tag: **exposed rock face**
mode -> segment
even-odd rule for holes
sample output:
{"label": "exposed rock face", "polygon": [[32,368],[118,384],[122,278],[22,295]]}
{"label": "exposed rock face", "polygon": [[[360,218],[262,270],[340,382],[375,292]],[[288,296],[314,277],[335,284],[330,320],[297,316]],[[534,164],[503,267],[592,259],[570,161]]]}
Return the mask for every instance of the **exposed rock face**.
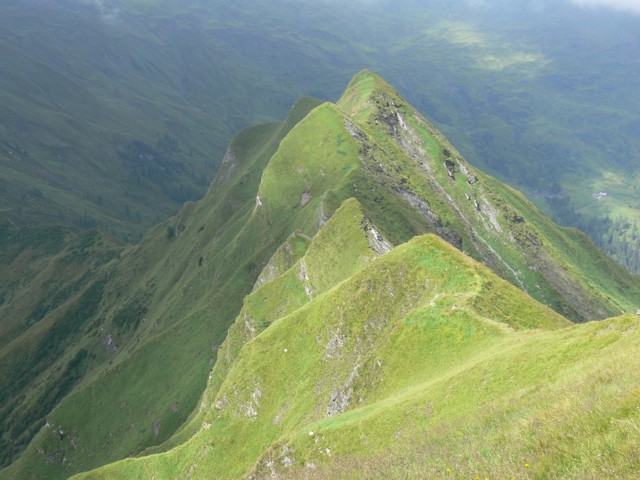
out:
{"label": "exposed rock face", "polygon": [[443,163],[447,171],[449,176],[451,179],[455,179],[455,163],[448,159],[443,162]]}
{"label": "exposed rock face", "polygon": [[102,343],[105,348],[109,353],[113,354],[117,352],[118,351],[118,347],[113,338],[112,334],[109,334],[102,338]]}
{"label": "exposed rock face", "polygon": [[260,402],[263,398],[263,394],[258,384],[255,388],[251,394],[249,400],[241,406],[241,410],[244,416],[248,417],[249,419],[254,420],[258,417]]}
{"label": "exposed rock face", "polygon": [[219,168],[218,173],[212,182],[209,187],[210,192],[216,185],[220,185],[226,183],[232,176],[235,170],[237,163],[235,155],[230,147],[229,147],[225,153],[225,154]]}
{"label": "exposed rock face", "polygon": [[304,206],[312,199],[312,195],[308,192],[303,192],[301,195],[300,202],[300,206]]}
{"label": "exposed rock face", "polygon": [[327,416],[333,416],[343,412],[348,408],[353,392],[353,385],[354,381],[358,376],[359,365],[356,365],[342,388],[332,392],[326,412]]}
{"label": "exposed rock face", "polygon": [[310,281],[307,269],[306,263],[303,258],[300,262],[299,270],[297,276],[298,280],[304,282],[304,288],[307,295],[309,299],[313,299],[314,293],[310,285]]}
{"label": "exposed rock face", "polygon": [[392,245],[384,239],[382,235],[372,226],[367,229],[367,239],[369,243],[370,248],[375,251],[377,255],[381,255],[388,252],[392,249]]}

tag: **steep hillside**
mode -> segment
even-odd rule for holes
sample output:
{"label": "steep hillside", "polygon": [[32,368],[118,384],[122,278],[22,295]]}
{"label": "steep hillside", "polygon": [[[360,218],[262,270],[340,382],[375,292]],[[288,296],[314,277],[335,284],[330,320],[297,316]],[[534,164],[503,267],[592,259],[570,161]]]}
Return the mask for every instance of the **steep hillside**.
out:
{"label": "steep hillside", "polygon": [[[223,408],[227,399],[251,417],[264,403],[261,382],[246,383],[245,375],[270,375],[272,358],[257,355],[270,349],[271,342],[294,342],[281,349],[306,349],[311,355],[288,376],[318,382],[318,398],[334,398],[326,411],[311,397],[302,396],[280,431],[284,436],[309,421],[320,421],[322,411],[333,416],[353,406],[352,391],[366,368],[375,370],[375,358],[412,312],[450,334],[447,319],[459,319],[486,333],[478,343],[470,341],[461,361],[483,352],[513,330],[554,328],[568,323],[559,313],[579,322],[637,309],[640,282],[610,261],[581,234],[555,226],[518,193],[470,166],[440,133],[380,78],[365,70],[356,76],[336,105],[303,98],[293,107],[286,121],[247,129],[234,139],[204,200],[186,204],[177,216],[153,229],[139,245],[122,250],[116,259],[91,274],[91,311],[78,319],[75,347],[98,359],[80,375],[71,392],[52,409],[27,418],[33,426],[44,425],[18,460],[0,473],[1,478],[62,478],[130,456],[161,452],[206,438],[198,431],[228,427],[223,441],[240,443],[233,414]],[[256,431],[256,443],[244,442],[230,472],[243,473],[277,440],[268,431]],[[308,342],[331,345],[343,362],[330,371],[338,377],[321,377],[328,371],[316,363]],[[378,392],[375,385],[367,386],[379,401],[428,378],[403,372],[392,389]],[[40,323],[63,321],[84,304],[82,298],[44,316]],[[66,347],[38,375],[50,379],[75,351]],[[219,403],[232,423],[214,423],[208,405]],[[307,313],[311,314],[310,336],[287,332],[290,319],[304,331]],[[51,389],[31,376],[25,391],[44,394]],[[389,352],[384,362],[398,362],[387,378],[404,365]],[[337,329],[347,319],[355,336]],[[450,244],[431,236],[413,238],[426,233],[435,233]],[[508,283],[475,262],[484,263]],[[555,310],[558,314],[527,296],[523,291]],[[136,462],[135,469],[157,468]],[[343,307],[356,315],[342,318]],[[370,343],[350,345],[357,337]],[[174,463],[170,453],[159,461]],[[3,347],[7,353],[19,338]],[[454,370],[457,353],[449,359]],[[346,344],[350,353],[339,356]]]}
{"label": "steep hillside", "polygon": [[[192,422],[193,437],[165,454],[125,460],[75,478],[107,479],[116,478],[370,478],[478,475],[534,477],[553,473],[577,479],[596,470],[626,476],[636,472],[640,465],[628,457],[637,441],[640,375],[625,370],[640,359],[636,320],[630,317],[570,328],[570,323],[435,236],[417,237],[377,259],[359,264],[358,259],[371,257],[363,237],[375,227],[363,225],[356,201],[348,201],[315,237],[305,255],[290,268],[250,294],[225,343],[197,415]],[[331,242],[336,226],[340,231],[357,229],[362,258],[355,243],[343,245],[355,260],[353,272],[345,277],[332,255],[342,255],[342,243]],[[330,275],[334,287],[315,292],[308,286]],[[307,268],[320,253],[323,271]],[[557,437],[565,430],[581,440],[578,448],[570,438]]]}
{"label": "steep hillside", "polygon": [[96,274],[116,257],[121,248],[114,240],[97,232],[88,232],[77,237],[59,227],[37,227],[17,229],[7,225],[0,227],[0,453],[0,463],[6,464],[25,447],[41,426],[40,420],[70,391],[87,370],[101,361],[78,344],[81,339],[79,329],[86,317],[96,312],[104,280],[96,279]]}
{"label": "steep hillside", "polygon": [[[76,290],[60,287],[68,295],[58,298],[55,294],[25,308],[25,314],[17,322],[23,325],[40,312],[39,320],[19,336],[8,337],[0,352],[8,372],[6,395],[14,401],[2,406],[9,409],[3,417],[3,437],[19,451],[21,437],[35,434],[45,422],[45,417],[64,395],[55,398],[55,402],[37,402],[35,409],[21,397],[23,390],[29,399],[49,398],[57,388],[60,376],[77,351],[84,350],[88,359],[70,387],[99,383],[88,394],[100,396],[106,404],[99,407],[106,417],[90,412],[97,407],[87,396],[71,402],[68,412],[74,421],[81,420],[80,434],[86,435],[78,445],[82,462],[102,464],[106,454],[116,459],[163,440],[188,417],[202,391],[209,371],[215,361],[217,349],[257,275],[256,262],[266,262],[272,252],[254,230],[233,241],[251,213],[262,169],[277,147],[280,140],[318,102],[303,98],[291,112],[288,122],[265,125],[245,131],[232,142],[217,184],[212,185],[210,195],[216,201],[185,205],[179,216],[157,227],[140,245],[121,250],[116,259],[93,270],[85,269]],[[21,364],[20,357],[32,358],[25,344],[33,345],[36,330],[43,336],[34,345],[37,352],[47,352],[46,361],[26,364],[28,370],[13,367]],[[147,396],[149,383],[165,386],[162,400],[151,393],[148,404],[138,401]],[[37,460],[47,470],[57,469],[57,475],[65,475],[59,468],[62,457]],[[1,323],[13,322],[14,305],[9,297],[3,306]],[[167,377],[166,361],[172,361],[186,368]],[[75,336],[57,335],[62,325],[72,329]],[[38,295],[37,284],[23,287],[32,295]],[[106,424],[102,418],[120,418],[118,425]],[[149,365],[157,365],[158,378],[152,378]],[[162,431],[154,434],[154,422],[162,423]],[[12,428],[18,422],[29,425],[29,429]],[[278,245],[289,235],[283,231],[278,238]],[[138,425],[137,433],[130,430],[133,423]],[[150,414],[151,424],[141,422]],[[41,309],[55,303],[55,308]],[[124,436],[129,440],[118,444]],[[19,384],[10,380],[20,378]]]}
{"label": "steep hillside", "polygon": [[[373,179],[381,186],[392,191],[421,216],[421,221],[427,223],[427,230],[434,232],[489,266],[537,299],[575,320],[601,318],[633,309],[640,287],[637,277],[629,275],[600,253],[584,235],[574,229],[563,229],[552,223],[520,194],[502,183],[471,167],[445,138],[425,119],[380,78],[365,71],[356,76],[337,105],[346,113],[345,127],[358,144],[358,153],[368,175],[368,183]],[[366,191],[359,194],[364,205],[379,210],[381,202]]]}

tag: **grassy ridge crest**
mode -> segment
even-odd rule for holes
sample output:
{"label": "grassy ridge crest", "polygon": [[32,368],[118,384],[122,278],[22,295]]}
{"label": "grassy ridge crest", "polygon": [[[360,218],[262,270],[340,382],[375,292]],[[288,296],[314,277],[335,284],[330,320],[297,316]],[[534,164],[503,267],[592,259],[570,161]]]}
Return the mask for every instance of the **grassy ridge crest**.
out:
{"label": "grassy ridge crest", "polygon": [[[640,400],[633,397],[634,383],[619,382],[599,402],[595,415],[575,425],[580,417],[567,406],[591,401],[598,392],[609,391],[612,372],[623,364],[616,351],[627,361],[637,356],[636,319],[630,316],[576,327],[435,236],[418,237],[373,261],[344,282],[282,318],[244,345],[214,401],[208,405],[199,430],[191,440],[164,455],[125,461],[91,473],[85,478],[141,478],[152,474],[164,479],[189,473],[193,478],[269,477],[275,473],[286,478],[318,478],[335,477],[374,478],[402,474],[544,475],[556,468],[577,479],[600,461],[572,463],[607,442],[610,431],[588,423],[604,417],[604,406],[622,397],[635,406]],[[558,429],[545,414],[549,397],[565,428],[579,428],[588,440],[579,451],[565,450],[561,441],[541,451],[539,441],[557,435]],[[634,471],[624,456],[635,440],[621,436],[619,457],[608,449],[609,466],[622,474]],[[504,295],[492,299],[495,310],[477,312],[477,298],[485,295],[485,282],[493,291],[495,282],[503,282]],[[625,409],[614,414],[622,421],[633,422],[632,412]],[[523,316],[536,320],[521,325],[512,321]],[[412,452],[437,454],[413,459]],[[586,381],[594,372],[598,375],[591,385]],[[533,441],[526,438],[537,427]],[[511,427],[511,418],[521,419]],[[624,431],[633,432],[631,423]]]}

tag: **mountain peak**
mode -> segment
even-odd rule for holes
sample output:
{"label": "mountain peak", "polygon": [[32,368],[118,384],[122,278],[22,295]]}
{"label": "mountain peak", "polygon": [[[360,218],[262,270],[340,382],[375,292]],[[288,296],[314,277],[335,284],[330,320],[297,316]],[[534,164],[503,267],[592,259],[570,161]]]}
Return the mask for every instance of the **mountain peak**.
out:
{"label": "mountain peak", "polygon": [[371,98],[377,95],[383,96],[388,103],[401,103],[402,100],[398,92],[380,76],[366,69],[357,73],[351,80],[337,104],[340,109],[350,116],[359,119],[365,118],[371,113],[370,106],[370,102]]}

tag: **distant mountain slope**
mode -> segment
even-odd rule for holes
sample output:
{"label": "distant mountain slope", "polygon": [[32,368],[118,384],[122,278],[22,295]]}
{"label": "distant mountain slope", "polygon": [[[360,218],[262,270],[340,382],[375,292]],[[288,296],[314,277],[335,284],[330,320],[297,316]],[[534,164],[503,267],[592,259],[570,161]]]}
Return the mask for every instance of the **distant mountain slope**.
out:
{"label": "distant mountain slope", "polygon": [[[130,456],[161,452],[182,444],[201,428],[205,410],[197,410],[213,366],[204,402],[214,402],[220,392],[237,390],[262,401],[253,384],[229,384],[248,345],[258,346],[291,319],[304,323],[304,312],[314,311],[313,317],[340,320],[341,305],[362,315],[351,319],[354,329],[365,329],[359,319],[366,317],[368,334],[383,343],[382,331],[415,310],[449,331],[447,320],[461,315],[482,330],[488,328],[499,337],[512,329],[550,328],[568,324],[560,313],[580,322],[636,309],[640,283],[591,244],[583,234],[554,225],[517,192],[468,165],[450,143],[381,78],[365,70],[355,76],[336,105],[305,98],[296,103],[285,122],[257,126],[240,133],[229,146],[217,176],[204,200],[185,204],[179,215],[153,229],[140,244],[123,249],[116,258],[87,277],[99,290],[77,328],[79,340],[52,359],[50,368],[31,374],[26,390],[31,396],[47,394],[54,386],[31,378],[54,379],[61,365],[73,363],[73,348],[84,348],[92,362],[70,393],[42,418],[16,407],[11,415],[22,415],[34,425],[44,425],[18,460],[0,473],[0,478],[44,477],[61,478]],[[261,436],[256,443],[246,443],[247,456],[230,471],[246,471],[275,439]],[[65,321],[81,300],[43,318],[42,322]],[[336,413],[346,406],[342,389],[335,396]],[[260,366],[250,359],[245,366],[261,373],[269,361]],[[370,309],[377,307],[389,313],[377,317]],[[243,398],[247,413],[258,408]],[[511,285],[475,262],[483,262]],[[522,290],[556,310],[559,314],[526,295]],[[319,386],[337,389],[341,381]],[[300,403],[296,419],[309,404]],[[316,370],[312,356],[307,367]],[[10,351],[14,339],[0,353]]]}
{"label": "distant mountain slope", "polygon": [[[219,28],[209,30],[195,1],[165,6],[160,2],[107,2],[6,0],[0,8],[0,218],[18,226],[56,224],[76,229],[99,227],[134,242],[161,220],[175,213],[185,201],[202,197],[230,139],[242,128],[284,115],[296,97],[312,91],[299,78],[330,66],[322,66],[316,51],[299,44],[259,33],[248,39]],[[296,58],[298,71],[293,81],[276,80],[246,52],[256,40],[268,50]],[[218,14],[210,14],[212,20],[219,24]]]}
{"label": "distant mountain slope", "polygon": [[[1,6],[0,74],[0,206],[2,217],[16,225],[57,224],[78,229],[98,226],[133,241],[155,223],[174,213],[183,202],[201,195],[220,149],[205,131],[212,122],[202,112],[176,96],[166,69],[175,62],[143,25],[129,23],[118,26],[104,23],[90,2],[67,1],[55,2],[36,2],[9,0]],[[225,142],[225,133],[215,132],[219,142]]]}
{"label": "distant mountain slope", "polygon": [[[153,225],[177,211],[183,201],[201,197],[231,137],[243,127],[283,117],[297,96],[312,95],[325,100],[336,98],[349,78],[364,66],[381,73],[439,127],[472,164],[517,187],[566,224],[579,225],[609,253],[633,270],[640,265],[637,219],[640,215],[638,115],[640,93],[633,81],[639,74],[640,17],[612,11],[585,9],[568,2],[539,0],[535,3],[446,1],[342,2],[327,0],[295,4],[287,0],[138,1],[134,0],[4,0],[0,6],[0,216],[19,225],[60,223],[75,229],[98,226],[128,240],[137,240]],[[606,199],[591,194],[606,191]]]}

